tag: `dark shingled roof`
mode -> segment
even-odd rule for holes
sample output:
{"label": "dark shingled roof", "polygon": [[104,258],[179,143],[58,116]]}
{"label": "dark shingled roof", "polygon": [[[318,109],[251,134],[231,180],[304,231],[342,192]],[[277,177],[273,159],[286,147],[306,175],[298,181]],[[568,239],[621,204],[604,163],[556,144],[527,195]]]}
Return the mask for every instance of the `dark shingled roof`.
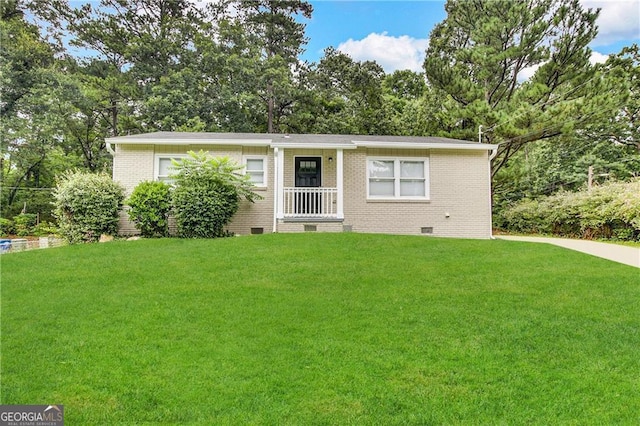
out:
{"label": "dark shingled roof", "polygon": [[297,148],[304,147],[315,148],[319,147],[330,148],[356,148],[360,146],[376,147],[419,148],[450,148],[473,149],[495,149],[496,145],[480,144],[478,142],[439,137],[392,136],[372,135],[301,134],[234,133],[190,132],[156,132],[142,134],[116,137],[105,139],[108,144],[126,144],[201,145],[205,144],[216,145],[244,145],[282,147],[293,147]]}

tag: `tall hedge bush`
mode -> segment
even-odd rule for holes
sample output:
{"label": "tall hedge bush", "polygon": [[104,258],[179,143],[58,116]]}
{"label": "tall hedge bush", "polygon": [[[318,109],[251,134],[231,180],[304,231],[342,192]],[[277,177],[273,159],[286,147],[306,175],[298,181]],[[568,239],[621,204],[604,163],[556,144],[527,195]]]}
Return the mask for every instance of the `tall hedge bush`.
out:
{"label": "tall hedge bush", "polygon": [[104,173],[95,174],[78,171],[69,171],[58,178],[56,187],[54,191],[54,214],[58,221],[60,233],[71,243],[94,242],[98,240],[101,234],[116,235],[118,226],[118,214],[124,199],[124,188],[112,180],[110,176]]}
{"label": "tall hedge bush", "polygon": [[171,208],[171,186],[161,181],[144,181],[136,186],[127,201],[130,208],[128,212],[129,217],[144,237],[168,236],[168,219]]}
{"label": "tall hedge bush", "polygon": [[249,176],[240,173],[242,167],[228,157],[210,158],[203,150],[198,153],[190,151],[188,157],[179,161],[174,161],[175,172],[172,176],[175,183],[172,200],[173,209],[179,236],[186,238],[214,238],[226,235],[225,228],[239,208],[240,199],[244,198],[252,202],[260,197],[253,192]]}
{"label": "tall hedge bush", "polygon": [[503,210],[497,215],[496,224],[506,230],[525,233],[546,233],[569,237],[629,240],[640,240],[640,179],[624,183],[618,182],[606,184],[592,189],[578,192],[562,192],[555,195],[534,200],[524,199]]}

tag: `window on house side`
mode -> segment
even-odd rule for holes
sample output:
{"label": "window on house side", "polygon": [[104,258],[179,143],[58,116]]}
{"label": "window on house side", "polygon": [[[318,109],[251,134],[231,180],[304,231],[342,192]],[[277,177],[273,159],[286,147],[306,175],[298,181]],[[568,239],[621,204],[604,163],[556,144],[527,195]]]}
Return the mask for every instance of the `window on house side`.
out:
{"label": "window on house side", "polygon": [[379,159],[369,158],[368,163],[368,197],[371,199],[428,199],[429,195],[428,178],[428,159],[422,159],[381,158]]}
{"label": "window on house side", "polygon": [[245,157],[245,173],[250,176],[250,180],[255,186],[260,187],[267,187],[266,164],[266,157]]}
{"label": "window on house side", "polygon": [[176,160],[178,161],[186,157],[183,155],[156,155],[155,180],[164,181],[171,184],[174,180],[169,176],[174,172],[174,168],[172,160]]}

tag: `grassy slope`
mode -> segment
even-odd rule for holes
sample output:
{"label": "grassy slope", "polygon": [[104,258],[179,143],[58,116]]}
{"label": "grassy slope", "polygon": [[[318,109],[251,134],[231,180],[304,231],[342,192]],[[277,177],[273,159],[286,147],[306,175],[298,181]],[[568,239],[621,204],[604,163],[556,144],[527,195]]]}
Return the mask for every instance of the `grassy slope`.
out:
{"label": "grassy slope", "polygon": [[474,241],[354,234],[307,234],[299,235],[269,235],[218,240],[158,240],[69,247],[2,256],[2,404],[64,404],[69,425],[130,422],[261,424],[427,424],[431,423],[584,424],[637,423],[640,419],[640,302],[639,270],[547,245],[497,241]]}

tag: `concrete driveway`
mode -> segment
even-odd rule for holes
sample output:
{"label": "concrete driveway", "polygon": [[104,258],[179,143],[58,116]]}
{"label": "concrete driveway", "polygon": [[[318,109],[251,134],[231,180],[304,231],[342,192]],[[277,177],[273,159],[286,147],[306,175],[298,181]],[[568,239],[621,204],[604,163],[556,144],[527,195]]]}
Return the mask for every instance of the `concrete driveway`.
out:
{"label": "concrete driveway", "polygon": [[515,236],[506,236],[500,235],[495,238],[506,240],[545,243],[556,245],[565,248],[578,251],[635,267],[640,268],[640,249],[633,247],[614,244],[586,240],[582,240],[558,238]]}

